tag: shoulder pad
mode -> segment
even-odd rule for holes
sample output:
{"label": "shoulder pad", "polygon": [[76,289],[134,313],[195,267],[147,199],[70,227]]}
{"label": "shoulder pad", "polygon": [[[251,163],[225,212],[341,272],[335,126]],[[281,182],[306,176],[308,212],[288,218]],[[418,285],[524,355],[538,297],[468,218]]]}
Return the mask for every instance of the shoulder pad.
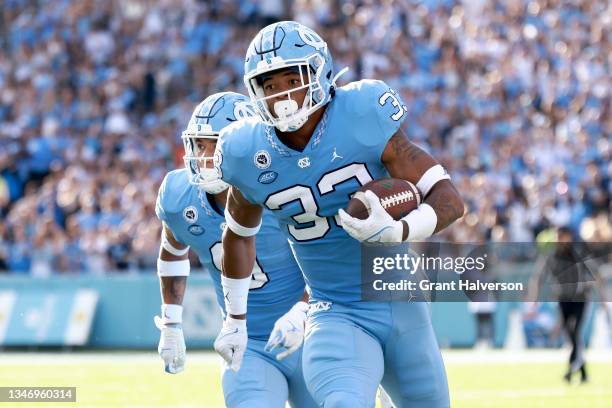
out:
{"label": "shoulder pad", "polygon": [[365,79],[363,80],[351,82],[337,89],[335,97],[339,98],[341,102],[349,112],[359,115],[365,115],[377,108],[376,104],[382,95],[391,90],[385,82],[378,80]]}
{"label": "shoulder pad", "polygon": [[156,204],[156,214],[160,219],[165,221],[168,214],[173,214],[181,211],[184,206],[181,204],[184,199],[185,195],[189,193],[190,188],[192,187],[189,183],[188,177],[186,169],[179,169],[168,172],[166,175],[160,186]]}
{"label": "shoulder pad", "polygon": [[256,144],[256,138],[260,135],[263,124],[259,120],[259,118],[248,118],[234,123],[224,128],[221,132],[217,143],[215,155],[215,165],[220,172],[221,178],[227,183],[232,184],[235,177],[235,173],[244,168],[244,159],[252,155],[254,147]]}

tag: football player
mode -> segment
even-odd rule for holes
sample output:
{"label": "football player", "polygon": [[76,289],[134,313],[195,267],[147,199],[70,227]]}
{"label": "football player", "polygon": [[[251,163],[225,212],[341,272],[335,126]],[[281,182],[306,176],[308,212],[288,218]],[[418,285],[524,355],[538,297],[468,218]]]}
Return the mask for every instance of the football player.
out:
{"label": "football player", "polygon": [[[227,277],[223,288],[228,315],[218,339],[238,329],[244,339],[246,285],[254,260],[255,235],[259,229],[264,208],[273,212],[290,242],[311,293],[303,352],[303,369],[307,385],[318,405],[326,407],[372,407],[380,380],[397,407],[449,407],[448,387],[444,366],[431,323],[427,303],[401,302],[362,302],[360,294],[360,242],[400,243],[404,241],[423,240],[446,227],[463,215],[463,202],[444,168],[426,152],[409,141],[399,128],[408,111],[398,94],[381,80],[363,80],[336,88],[331,55],[326,44],[316,32],[296,22],[284,21],[265,27],[253,39],[246,54],[244,81],[252,101],[261,119],[249,119],[225,128],[221,134],[215,155],[215,164],[222,179],[231,185],[225,214],[227,226],[223,239],[224,252],[232,255],[223,258],[223,272]],[[407,180],[417,185],[425,198],[418,208],[399,221],[391,219],[373,192],[365,192],[371,213],[365,221],[353,218],[342,210],[357,189],[372,180],[390,176]],[[224,344],[218,351],[231,365],[240,355],[231,351],[233,344]],[[240,345],[237,337],[230,339]]]}
{"label": "football player", "polygon": [[[247,97],[239,94],[227,92],[211,95],[196,107],[187,128],[182,135],[185,148],[185,168],[169,172],[161,185],[156,205],[156,212],[163,225],[158,263],[158,272],[163,300],[161,315],[154,318],[161,335],[158,350],[168,373],[178,373],[184,369],[186,349],[182,329],[182,302],[190,267],[188,252],[190,248],[195,251],[202,263],[211,274],[222,313],[226,313],[223,298],[221,269],[222,247],[221,238],[225,223],[223,214],[228,186],[216,176],[212,158],[219,132],[230,123],[254,114]],[[246,339],[232,345],[244,355],[240,376],[236,373],[242,362],[236,359],[223,370],[222,383],[227,407],[284,407],[287,400],[295,407],[315,407],[314,403],[305,386],[301,368],[301,350],[297,351],[302,342],[307,305],[302,299],[304,295],[304,281],[286,240],[280,232],[278,222],[269,212],[263,216],[263,225],[257,237],[257,257],[243,288],[251,293],[248,299],[249,319],[248,325],[249,341],[245,351]],[[275,356],[267,351],[278,347],[284,350]]]}

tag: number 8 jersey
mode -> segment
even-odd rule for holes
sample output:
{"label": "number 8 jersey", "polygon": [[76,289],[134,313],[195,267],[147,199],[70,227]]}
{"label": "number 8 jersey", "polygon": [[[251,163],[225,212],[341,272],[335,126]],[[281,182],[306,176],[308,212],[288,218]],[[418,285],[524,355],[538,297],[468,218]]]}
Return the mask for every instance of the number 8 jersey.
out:
{"label": "number 8 jersey", "polygon": [[[225,310],[221,280],[222,233],[225,223],[223,211],[215,206],[213,197],[189,183],[187,170],[182,169],[168,172],[160,187],[156,204],[156,213],[159,219],[166,223],[177,240],[195,251],[204,267],[208,270],[214,283],[218,303],[225,317]],[[256,237],[256,262],[254,266],[247,308],[249,315],[247,331],[250,339],[267,340],[275,321],[285,313],[302,298],[304,290],[304,280],[285,237],[280,232],[278,222],[269,212],[264,212],[262,227]]]}
{"label": "number 8 jersey", "polygon": [[387,177],[388,173],[380,160],[388,140],[398,129],[407,111],[397,94],[381,81],[363,80],[338,88],[307,145],[302,152],[289,148],[279,140],[273,128],[254,118],[230,125],[221,132],[215,156],[216,166],[223,180],[239,189],[246,199],[272,211],[277,218],[290,243],[311,292],[312,299],[317,301],[350,302],[360,300],[360,244],[343,231],[337,217],[338,210],[346,206],[352,194],[361,186],[372,180]]}

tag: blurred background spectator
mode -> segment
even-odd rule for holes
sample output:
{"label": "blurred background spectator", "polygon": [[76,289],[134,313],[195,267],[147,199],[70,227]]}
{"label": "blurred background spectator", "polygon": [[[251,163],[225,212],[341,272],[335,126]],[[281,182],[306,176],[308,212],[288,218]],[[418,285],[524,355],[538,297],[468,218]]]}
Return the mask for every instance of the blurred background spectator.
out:
{"label": "blurred background spectator", "polygon": [[531,241],[552,226],[569,225],[585,240],[611,241],[610,196],[612,192],[611,125],[612,6],[610,2],[585,0],[498,0],[494,1],[414,0],[388,1],[300,0],[295,1],[95,0],[4,0],[0,16],[0,271],[46,276],[52,273],[99,273],[154,269],[160,228],[153,212],[157,189],[165,172],[182,164],[180,134],[195,104],[210,93],[226,90],[245,92],[242,83],[243,57],[249,41],[262,26],[279,19],[292,18],[312,27],[328,41],[337,69],[352,68],[339,82],[368,78],[383,79],[400,92],[410,112],[403,126],[410,138],[433,153],[449,169],[467,204],[467,214],[441,238],[459,242],[504,241]]}

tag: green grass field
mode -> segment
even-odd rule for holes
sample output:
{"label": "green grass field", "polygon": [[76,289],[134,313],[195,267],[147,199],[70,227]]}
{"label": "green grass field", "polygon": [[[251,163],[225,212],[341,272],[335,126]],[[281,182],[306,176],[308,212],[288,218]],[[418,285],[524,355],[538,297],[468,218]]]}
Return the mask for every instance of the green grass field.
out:
{"label": "green grass field", "polygon": [[[0,407],[41,407],[45,406],[112,407],[224,407],[219,378],[219,361],[211,352],[188,352],[188,366],[184,373],[174,376],[165,374],[156,353],[101,352],[91,353],[0,353],[0,386],[77,386],[77,403],[17,404],[0,403]],[[506,352],[451,351],[444,353],[449,379],[452,407],[462,408],[495,407],[503,408],[510,407],[610,407],[612,399],[612,359],[610,354],[588,354],[591,381],[585,385],[568,385],[561,381],[567,351]]]}

